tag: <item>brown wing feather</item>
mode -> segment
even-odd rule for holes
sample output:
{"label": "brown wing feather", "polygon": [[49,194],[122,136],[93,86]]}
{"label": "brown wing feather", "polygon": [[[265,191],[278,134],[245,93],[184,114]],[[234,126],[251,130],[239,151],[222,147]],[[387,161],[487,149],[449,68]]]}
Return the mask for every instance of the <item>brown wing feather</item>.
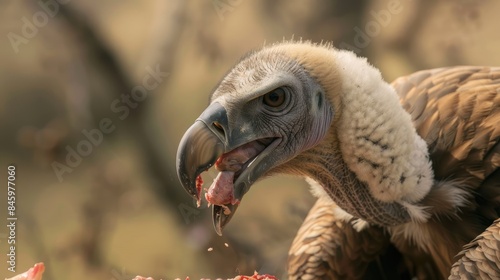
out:
{"label": "brown wing feather", "polygon": [[451,280],[458,279],[500,279],[500,219],[497,219],[488,229],[463,248],[465,249],[459,255],[460,259],[453,265],[449,279]]}
{"label": "brown wing feather", "polygon": [[486,67],[468,67],[464,66],[421,71],[406,77],[398,78],[392,85],[400,96],[402,105],[411,115],[418,133],[428,144],[436,181],[453,180],[462,182],[476,193],[476,202],[471,205],[477,213],[482,214],[487,220],[487,226],[500,215],[499,203],[500,197],[500,68]]}
{"label": "brown wing feather", "polygon": [[479,188],[486,178],[498,170],[500,166],[500,68],[484,67],[468,67],[464,66],[421,71],[411,75],[397,79],[392,84],[400,96],[402,105],[411,115],[418,133],[428,144],[436,179],[466,179],[472,187]]}
{"label": "brown wing feather", "polygon": [[418,133],[428,144],[436,181],[451,180],[462,182],[476,194],[475,203],[471,204],[471,209],[485,219],[483,224],[484,228],[490,225],[492,221],[500,216],[500,68],[463,66],[428,70],[419,72],[398,79],[392,83],[400,97],[402,105],[411,115]]}
{"label": "brown wing feather", "polygon": [[[447,218],[434,217],[425,226],[436,235],[431,256],[436,262],[444,276],[453,262],[449,256],[457,254],[463,246],[480,234],[496,219],[500,216],[500,68],[484,67],[451,67],[422,71],[396,80],[392,84],[399,95],[403,106],[411,115],[417,131],[422,138],[427,142],[436,180],[442,185],[454,186],[469,190],[471,198],[468,204],[460,209],[460,212]],[[434,201],[431,206],[437,211],[441,206],[439,202],[444,194],[434,193],[430,195]],[[398,248],[404,251],[400,242]]]}
{"label": "brown wing feather", "polygon": [[403,265],[401,257],[395,250],[391,250],[388,234],[381,227],[370,227],[360,232],[356,231],[350,222],[346,222],[336,217],[335,210],[337,206],[327,199],[319,199],[310,211],[293,242],[289,252],[288,269],[289,279],[400,279],[397,265]]}

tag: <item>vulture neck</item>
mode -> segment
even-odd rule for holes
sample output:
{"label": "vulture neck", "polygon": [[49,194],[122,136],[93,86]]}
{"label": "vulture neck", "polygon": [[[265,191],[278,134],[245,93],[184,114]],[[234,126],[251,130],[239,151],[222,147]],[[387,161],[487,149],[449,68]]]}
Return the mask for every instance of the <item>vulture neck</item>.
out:
{"label": "vulture neck", "polygon": [[349,169],[345,163],[339,150],[338,142],[329,139],[322,144],[296,157],[294,166],[301,166],[299,172],[303,175],[308,177],[318,183],[318,187],[313,186],[313,193],[320,197],[324,196],[324,192],[343,210],[353,216],[367,222],[384,226],[392,226],[402,224],[410,221],[411,217],[404,207],[397,203],[386,203],[376,199],[372,196],[367,185],[359,180],[356,174]]}
{"label": "vulture neck", "polygon": [[[426,222],[430,215],[425,207],[418,204],[429,192],[433,184],[433,174],[425,141],[417,134],[410,116],[401,105],[394,89],[382,79],[380,72],[369,64],[365,58],[360,58],[350,51],[335,50],[330,60],[336,67],[336,71],[331,71],[329,79],[334,79],[337,86],[335,90],[327,90],[335,115],[329,130],[329,135],[317,146],[305,154],[309,157],[300,163],[308,162],[305,173],[321,185],[335,202],[344,210],[354,216],[379,225],[396,225],[411,221]],[[314,76],[326,77],[325,73]]]}

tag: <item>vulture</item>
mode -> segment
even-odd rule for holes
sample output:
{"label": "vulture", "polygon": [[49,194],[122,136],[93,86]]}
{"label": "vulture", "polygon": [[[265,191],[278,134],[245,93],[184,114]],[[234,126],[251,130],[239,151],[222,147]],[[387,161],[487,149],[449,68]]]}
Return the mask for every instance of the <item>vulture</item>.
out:
{"label": "vulture", "polygon": [[[312,193],[318,198],[295,237],[290,250],[287,271],[290,279],[500,279],[500,67],[460,66],[420,71],[397,79],[390,84],[384,81],[379,70],[351,51],[337,49],[328,43],[317,44],[303,41],[284,41],[247,54],[224,76],[210,96],[208,106],[181,139],[176,158],[177,173],[184,188],[199,203],[203,196],[213,206],[212,213],[215,230],[219,234],[232,217],[245,194],[258,179],[278,174],[290,174],[303,177],[310,183]],[[203,190],[200,174],[213,166],[219,173],[207,190]]]}

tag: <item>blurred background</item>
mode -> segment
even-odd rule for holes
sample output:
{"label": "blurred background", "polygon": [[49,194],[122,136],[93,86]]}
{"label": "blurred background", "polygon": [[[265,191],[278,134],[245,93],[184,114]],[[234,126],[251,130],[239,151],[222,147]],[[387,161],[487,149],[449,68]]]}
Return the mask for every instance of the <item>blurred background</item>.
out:
{"label": "blurred background", "polygon": [[[421,69],[454,65],[500,65],[499,2],[491,0],[431,1],[394,0],[316,1],[213,0],[209,1],[55,0],[1,0],[0,5],[0,217],[0,278],[15,275],[7,270],[8,237],[7,218],[7,165],[14,164],[16,168],[16,269],[20,273],[41,260],[47,267],[44,279],[130,279],[137,274],[165,279],[184,278],[227,278],[238,274],[269,273],[285,279],[287,251],[303,219],[314,202],[306,184],[299,178],[277,177],[260,181],[248,194],[221,238],[212,229],[211,212],[204,203],[199,210],[181,187],[175,173],[175,153],[181,136],[207,105],[208,96],[224,74],[246,52],[284,39],[301,38],[315,42],[332,41],[337,47],[349,49],[369,59],[388,81]],[[212,171],[204,180],[209,183],[214,176]]]}

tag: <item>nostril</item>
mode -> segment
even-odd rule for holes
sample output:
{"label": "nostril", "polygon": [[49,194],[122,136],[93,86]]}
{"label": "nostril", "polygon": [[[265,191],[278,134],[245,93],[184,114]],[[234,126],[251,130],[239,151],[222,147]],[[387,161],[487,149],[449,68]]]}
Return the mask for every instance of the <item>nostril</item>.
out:
{"label": "nostril", "polygon": [[221,124],[217,122],[213,122],[212,124],[218,132],[222,134],[224,137],[225,133],[224,130]]}

